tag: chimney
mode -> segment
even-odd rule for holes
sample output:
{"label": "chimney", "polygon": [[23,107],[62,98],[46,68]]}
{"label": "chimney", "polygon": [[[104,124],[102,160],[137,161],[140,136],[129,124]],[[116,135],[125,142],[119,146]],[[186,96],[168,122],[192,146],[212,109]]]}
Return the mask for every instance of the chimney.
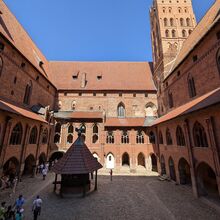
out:
{"label": "chimney", "polygon": [[87,81],[86,78],[86,73],[82,73],[81,86],[81,88],[85,88],[86,86]]}

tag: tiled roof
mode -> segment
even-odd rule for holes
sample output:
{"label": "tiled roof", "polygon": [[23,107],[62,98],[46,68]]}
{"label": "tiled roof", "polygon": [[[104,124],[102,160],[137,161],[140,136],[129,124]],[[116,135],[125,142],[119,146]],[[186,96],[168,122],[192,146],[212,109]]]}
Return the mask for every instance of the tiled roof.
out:
{"label": "tiled roof", "polygon": [[24,117],[28,118],[42,122],[47,123],[47,121],[43,119],[43,117],[39,115],[38,115],[35,113],[28,110],[14,105],[2,100],[0,100],[0,110],[6,111],[12,113],[23,116]]}
{"label": "tiled roof", "polygon": [[145,118],[143,117],[141,118],[107,118],[105,124],[106,127],[142,127],[144,124]]}
{"label": "tiled roof", "polygon": [[103,167],[102,166],[99,162],[98,162],[96,158],[94,158],[92,154],[89,150],[88,148],[83,141],[81,137],[78,137],[77,139],[60,160],[56,163],[52,169],[56,174],[85,174],[90,173]]}
{"label": "tiled roof", "polygon": [[60,111],[54,114],[55,119],[56,118],[71,119],[71,118],[82,119],[96,119],[94,118],[102,119],[103,117],[103,113],[99,111],[100,112],[86,111]]}
{"label": "tiled roof", "polygon": [[[219,14],[220,8],[220,1],[218,0],[216,0],[212,7],[210,8],[206,14],[198,24],[193,31],[189,36],[184,42],[182,47],[178,55],[177,56],[173,66],[170,72],[170,73],[175,70],[188,55],[200,41],[207,33],[210,29],[219,19],[220,18]],[[169,76],[168,74],[167,78]]]}
{"label": "tiled roof", "polygon": [[[0,32],[11,43],[21,53],[22,53],[25,58],[29,60],[38,70],[39,71],[47,78],[48,78],[49,73],[48,75],[49,69],[48,62],[44,55],[41,52],[34,43],[28,34],[17,20],[15,17],[8,8],[3,1],[0,1],[0,9],[2,13],[0,15]],[[43,68],[40,67],[39,62],[42,61],[43,63]]]}
{"label": "tiled roof", "polygon": [[[52,81],[56,86],[58,90],[109,90],[128,90],[155,91],[155,87],[152,78],[151,64],[146,62],[50,62],[51,73],[51,77]],[[86,74],[86,85],[83,89],[81,86],[82,77],[85,72]],[[74,75],[75,79],[72,79]]]}
{"label": "tiled roof", "polygon": [[153,125],[155,125],[171,120],[177,117],[185,115],[192,112],[197,111],[199,110],[215,104],[220,103],[220,87],[212,91],[185,104],[171,111],[165,115],[155,120],[151,123],[151,127]]}

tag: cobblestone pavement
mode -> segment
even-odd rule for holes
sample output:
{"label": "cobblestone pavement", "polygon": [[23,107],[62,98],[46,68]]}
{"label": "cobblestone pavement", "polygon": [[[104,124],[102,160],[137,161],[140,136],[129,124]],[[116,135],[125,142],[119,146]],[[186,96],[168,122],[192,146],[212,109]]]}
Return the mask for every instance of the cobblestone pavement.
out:
{"label": "cobblestone pavement", "polygon": [[[46,181],[42,181],[41,176],[34,179],[30,178],[26,178],[18,187],[18,191],[23,193],[26,198],[25,211],[25,220],[29,220],[33,219],[31,211],[31,205],[34,197],[38,194],[43,198],[43,204],[42,213],[38,220],[119,220],[144,220],[150,219],[160,220],[187,219],[209,220],[220,219],[220,213],[206,204],[201,200],[193,197],[190,187],[177,185],[171,182],[160,182],[156,176],[113,176],[113,180],[111,183],[109,176],[98,176],[98,191],[89,194],[86,198],[76,197],[67,197],[62,199],[53,193],[53,188],[52,184],[53,179],[53,175],[50,173]],[[8,200],[8,192],[0,193],[0,200]]]}

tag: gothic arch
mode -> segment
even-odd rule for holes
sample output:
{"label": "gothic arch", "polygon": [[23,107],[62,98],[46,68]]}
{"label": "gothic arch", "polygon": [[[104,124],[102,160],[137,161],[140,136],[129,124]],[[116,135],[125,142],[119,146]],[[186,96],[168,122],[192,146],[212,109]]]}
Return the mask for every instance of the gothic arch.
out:
{"label": "gothic arch", "polygon": [[148,116],[153,116],[153,117],[157,116],[157,108],[155,104],[151,102],[148,102],[145,106],[145,115]]}

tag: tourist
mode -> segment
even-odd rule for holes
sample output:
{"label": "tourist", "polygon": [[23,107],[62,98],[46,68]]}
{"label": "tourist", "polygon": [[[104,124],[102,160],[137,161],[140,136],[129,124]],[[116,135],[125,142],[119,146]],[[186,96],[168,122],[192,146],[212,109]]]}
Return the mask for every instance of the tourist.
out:
{"label": "tourist", "polygon": [[4,218],[6,211],[5,206],[6,202],[2,202],[1,204],[0,211],[0,220],[5,220],[5,216]]}
{"label": "tourist", "polygon": [[37,220],[38,216],[39,214],[40,216],[41,210],[42,200],[39,196],[39,194],[33,202],[33,208],[32,209],[34,217],[34,220]]}
{"label": "tourist", "polygon": [[44,166],[43,162],[41,165],[40,163],[40,165],[39,168],[40,166],[39,173],[42,173]]}
{"label": "tourist", "polygon": [[19,210],[16,211],[15,220],[22,220],[23,218],[23,209]]}
{"label": "tourist", "polygon": [[5,220],[14,220],[15,216],[15,214],[13,210],[12,211],[12,206],[8,206],[7,210],[5,214]]}
{"label": "tourist", "polygon": [[47,175],[47,169],[45,167],[42,171],[43,179],[44,181]]}
{"label": "tourist", "polygon": [[23,208],[23,205],[25,201],[22,195],[19,195],[18,199],[16,200],[15,205],[16,210],[20,210],[19,211]]}

